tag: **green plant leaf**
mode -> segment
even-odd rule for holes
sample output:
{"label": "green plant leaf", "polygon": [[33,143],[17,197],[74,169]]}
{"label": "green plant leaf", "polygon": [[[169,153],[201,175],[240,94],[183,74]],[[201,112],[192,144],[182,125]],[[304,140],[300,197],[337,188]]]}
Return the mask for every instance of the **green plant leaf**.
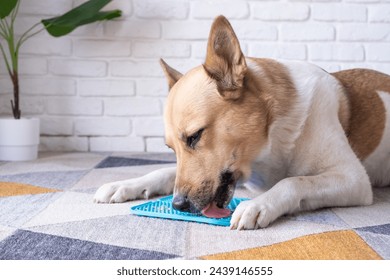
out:
{"label": "green plant leaf", "polygon": [[121,16],[121,10],[100,11],[103,7],[107,5],[112,0],[90,0],[62,15],[57,17],[42,20],[42,22],[49,34],[55,37],[63,36],[71,32],[78,27],[87,24],[92,23],[97,21],[108,20]]}
{"label": "green plant leaf", "polygon": [[18,0],[0,0],[0,19],[2,19],[9,15],[11,12],[15,7],[18,2]]}

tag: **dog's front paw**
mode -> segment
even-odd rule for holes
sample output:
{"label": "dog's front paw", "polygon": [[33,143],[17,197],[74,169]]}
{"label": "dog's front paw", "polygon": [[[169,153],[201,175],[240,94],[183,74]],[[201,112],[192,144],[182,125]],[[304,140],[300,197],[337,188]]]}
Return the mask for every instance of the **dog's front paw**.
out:
{"label": "dog's front paw", "polygon": [[119,182],[116,182],[112,183],[108,183],[103,185],[99,188],[95,194],[94,198],[94,202],[97,203],[112,203],[119,202],[117,203],[123,202],[126,200],[123,194],[120,193],[124,192],[120,190],[124,188],[123,187]]}
{"label": "dog's front paw", "polygon": [[147,191],[143,189],[142,190],[133,184],[131,184],[128,182],[122,182],[118,182],[108,183],[103,185],[99,188],[95,194],[94,199],[93,199],[95,203],[121,203],[130,200],[134,200],[140,198],[147,198]]}
{"label": "dog's front paw", "polygon": [[230,227],[231,229],[235,229],[242,230],[263,228],[268,226],[271,222],[277,218],[277,216],[272,209],[273,208],[269,205],[262,199],[257,198],[252,200],[245,201],[240,203],[232,215]]}

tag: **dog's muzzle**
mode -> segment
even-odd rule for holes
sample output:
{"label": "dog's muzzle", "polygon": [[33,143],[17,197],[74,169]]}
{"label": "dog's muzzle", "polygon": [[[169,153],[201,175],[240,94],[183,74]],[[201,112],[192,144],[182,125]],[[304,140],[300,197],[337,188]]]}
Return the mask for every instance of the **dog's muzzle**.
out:
{"label": "dog's muzzle", "polygon": [[178,195],[175,195],[173,200],[172,203],[173,208],[179,211],[194,213],[199,212],[199,211],[191,202],[186,196],[180,194],[176,194]]}
{"label": "dog's muzzle", "polygon": [[197,201],[192,202],[187,195],[177,194],[174,197],[172,204],[173,208],[179,211],[194,213],[201,213],[208,217],[221,217],[229,215],[230,211],[226,209],[233,195],[236,183],[236,179],[234,173],[228,170],[226,170],[220,174],[219,181],[219,185],[214,195],[214,196],[204,198],[204,201],[201,202]]}

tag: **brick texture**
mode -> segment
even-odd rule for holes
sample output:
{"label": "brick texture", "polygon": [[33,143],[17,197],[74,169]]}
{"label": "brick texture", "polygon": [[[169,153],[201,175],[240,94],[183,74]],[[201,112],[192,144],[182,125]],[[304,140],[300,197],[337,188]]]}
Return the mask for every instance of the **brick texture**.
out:
{"label": "brick texture", "polygon": [[[266,1],[238,0],[113,0],[106,9],[121,9],[124,15],[118,20],[83,26],[65,37],[53,38],[44,31],[27,41],[20,50],[20,75],[21,105],[23,116],[38,116],[41,120],[41,151],[134,151],[167,152],[164,139],[163,107],[168,93],[168,88],[158,60],[161,56],[172,66],[183,73],[204,61],[209,30],[214,17],[223,14],[229,19],[239,38],[244,55],[313,62],[328,71],[335,71],[356,67],[370,68],[390,74],[390,0],[270,0]],[[44,18],[52,17],[84,2],[84,0],[30,0],[21,2],[20,13],[15,23],[15,31],[19,35]],[[11,116],[10,100],[12,89],[4,63],[0,59],[0,116]]]}

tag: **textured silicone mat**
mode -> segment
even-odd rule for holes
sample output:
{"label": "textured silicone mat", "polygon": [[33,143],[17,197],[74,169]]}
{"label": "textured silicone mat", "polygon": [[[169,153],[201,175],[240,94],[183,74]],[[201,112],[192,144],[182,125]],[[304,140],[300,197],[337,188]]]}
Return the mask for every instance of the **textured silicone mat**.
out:
{"label": "textured silicone mat", "polygon": [[[172,207],[172,200],[173,196],[171,194],[170,196],[164,197],[157,200],[151,201],[138,205],[131,207],[131,213],[136,215],[159,218],[188,221],[193,222],[204,223],[221,226],[229,226],[230,224],[231,215],[227,217],[223,218],[210,218],[206,217],[199,213],[192,213],[184,212],[176,210]],[[233,212],[241,201],[248,200],[247,198],[233,198],[227,207]]]}

